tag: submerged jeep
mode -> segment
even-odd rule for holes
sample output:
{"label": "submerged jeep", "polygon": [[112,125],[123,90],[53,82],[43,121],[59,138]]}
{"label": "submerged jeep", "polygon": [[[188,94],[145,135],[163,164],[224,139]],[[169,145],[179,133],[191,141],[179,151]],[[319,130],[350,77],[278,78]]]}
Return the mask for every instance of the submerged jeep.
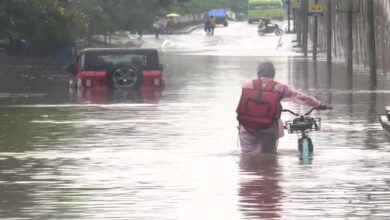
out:
{"label": "submerged jeep", "polygon": [[75,64],[72,64],[67,67],[68,72],[72,73],[72,78],[70,81],[70,87],[74,89],[99,88],[101,87],[113,89],[135,89],[145,87],[163,88],[164,84],[164,80],[162,74],[163,67],[159,62],[158,50],[154,49],[135,49],[113,48],[92,48],[81,50],[77,56]]}

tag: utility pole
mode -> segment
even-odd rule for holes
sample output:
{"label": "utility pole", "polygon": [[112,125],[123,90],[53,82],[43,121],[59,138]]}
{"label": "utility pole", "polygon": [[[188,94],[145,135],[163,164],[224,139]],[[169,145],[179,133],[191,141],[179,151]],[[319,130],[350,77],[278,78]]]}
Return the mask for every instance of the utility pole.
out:
{"label": "utility pole", "polygon": [[293,8],[293,32],[297,32],[297,21],[298,23],[297,18],[297,11],[296,13],[297,9],[295,8]]}
{"label": "utility pole", "polygon": [[353,68],[353,4],[352,0],[349,0],[348,2],[347,21],[348,30],[347,37],[347,70],[348,74],[350,74],[352,80]]}
{"label": "utility pole", "polygon": [[301,0],[302,7],[303,11],[302,15],[303,19],[303,49],[304,57],[307,57],[308,51],[308,0]]}
{"label": "utility pole", "polygon": [[297,35],[298,47],[302,47],[302,43],[303,43],[302,39],[303,25],[303,17],[302,13],[303,9],[301,4],[300,8],[296,8],[295,13],[296,11],[296,20],[295,22],[297,30]]}
{"label": "utility pole", "polygon": [[112,45],[112,37],[111,32],[108,33],[109,41],[109,46],[111,49]]}
{"label": "utility pole", "polygon": [[286,2],[287,4],[287,8],[288,24],[288,28],[287,32],[290,33],[291,33],[290,25],[291,15],[291,0],[287,0]]}
{"label": "utility pole", "polygon": [[376,51],[375,30],[374,9],[373,0],[367,0],[367,16],[368,30],[367,34],[368,46],[369,57],[370,77],[370,84],[375,87],[376,87],[377,81],[377,76],[376,55]]}
{"label": "utility pole", "polygon": [[327,61],[328,65],[332,64],[332,0],[327,0]]}
{"label": "utility pole", "polygon": [[[318,16],[314,16],[314,26],[313,43],[313,60],[317,60],[317,49],[318,45],[317,47],[318,41]],[[318,4],[318,0],[315,0],[315,4]]]}

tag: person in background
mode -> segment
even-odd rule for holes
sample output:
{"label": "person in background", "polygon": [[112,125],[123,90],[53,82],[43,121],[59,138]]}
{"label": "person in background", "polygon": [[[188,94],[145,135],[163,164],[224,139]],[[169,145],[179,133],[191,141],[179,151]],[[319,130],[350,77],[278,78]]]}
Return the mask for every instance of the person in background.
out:
{"label": "person in background", "polygon": [[168,18],[166,22],[165,29],[166,33],[169,34],[173,34],[173,30],[175,25],[174,20],[172,18]]}
{"label": "person in background", "polygon": [[153,29],[155,34],[155,38],[158,39],[159,37],[160,30],[164,29],[163,28],[163,25],[162,20],[157,18],[154,22],[153,25]]}
{"label": "person in background", "polygon": [[264,18],[261,18],[259,21],[258,27],[257,27],[260,32],[261,29],[261,31],[265,28],[266,24]]}
{"label": "person in background", "polygon": [[291,101],[298,104],[310,106],[319,110],[324,110],[329,108],[313,97],[305,94],[294,89],[287,85],[281,83],[274,80],[275,74],[275,69],[272,62],[266,61],[258,63],[257,72],[258,79],[245,81],[242,90],[241,98],[236,111],[239,124],[239,136],[241,149],[242,153],[255,155],[263,153],[276,153],[278,140],[284,135],[284,127],[280,117],[282,109],[281,101]]}
{"label": "person in background", "polygon": [[263,17],[259,20],[258,29],[258,31],[263,31],[268,25],[269,23],[270,25],[270,19]]}
{"label": "person in background", "polygon": [[217,21],[215,17],[213,16],[210,17],[211,21],[211,26],[213,31],[214,31],[217,24]]}
{"label": "person in background", "polygon": [[209,17],[205,20],[204,27],[205,32],[209,31],[210,30],[211,32],[212,25],[210,17]]}

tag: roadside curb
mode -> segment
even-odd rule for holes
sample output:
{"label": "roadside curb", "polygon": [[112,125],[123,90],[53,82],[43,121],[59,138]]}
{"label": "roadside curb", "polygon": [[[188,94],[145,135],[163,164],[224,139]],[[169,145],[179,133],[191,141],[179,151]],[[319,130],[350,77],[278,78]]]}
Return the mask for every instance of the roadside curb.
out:
{"label": "roadside curb", "polygon": [[202,28],[202,25],[200,24],[198,25],[193,25],[189,26],[186,28],[179,30],[177,30],[173,31],[173,34],[188,34],[194,31],[194,30]]}

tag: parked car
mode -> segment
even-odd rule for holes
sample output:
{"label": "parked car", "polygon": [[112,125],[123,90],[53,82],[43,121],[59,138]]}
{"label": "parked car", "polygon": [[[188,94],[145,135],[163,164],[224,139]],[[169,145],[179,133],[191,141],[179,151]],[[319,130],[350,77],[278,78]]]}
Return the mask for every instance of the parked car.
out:
{"label": "parked car", "polygon": [[145,87],[160,88],[164,88],[163,70],[162,66],[159,62],[159,57],[157,49],[135,49],[113,48],[91,48],[82,50],[78,55],[74,64],[67,66],[67,69],[72,75],[70,82],[70,88],[75,89],[103,88],[114,89],[136,89]]}

